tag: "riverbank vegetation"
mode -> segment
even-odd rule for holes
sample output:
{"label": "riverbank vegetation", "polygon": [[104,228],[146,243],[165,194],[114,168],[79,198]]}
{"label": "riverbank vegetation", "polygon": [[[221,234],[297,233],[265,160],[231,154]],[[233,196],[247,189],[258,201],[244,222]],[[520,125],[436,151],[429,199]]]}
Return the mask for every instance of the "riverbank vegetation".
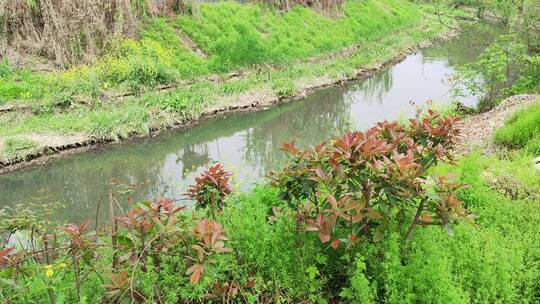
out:
{"label": "riverbank vegetation", "polygon": [[184,124],[212,111],[238,107],[238,100],[246,100],[241,104],[267,104],[294,97],[312,87],[327,85],[354,77],[364,69],[374,68],[424,41],[431,40],[446,29],[419,6],[404,1],[387,0],[383,1],[349,1],[343,4],[338,15],[330,17],[299,5],[286,12],[277,12],[261,4],[240,4],[230,3],[202,4],[198,7],[197,14],[147,18],[143,23],[138,40],[123,38],[111,39],[107,51],[92,64],[74,66],[66,70],[46,73],[34,73],[28,68],[16,69],[3,59],[0,99],[6,108],[0,115],[0,134],[4,139],[14,137],[20,139],[30,134],[43,146],[49,147],[47,137],[53,135],[67,136],[78,135],[89,140],[106,141],[147,134],[151,131]]}
{"label": "riverbank vegetation", "polygon": [[[21,205],[0,209],[0,298],[7,303],[474,303],[538,303],[540,299],[540,173],[531,162],[539,153],[540,100],[512,114],[488,142],[466,155],[456,155],[459,120],[450,109],[442,114],[426,108],[406,122],[381,122],[366,131],[349,131],[304,151],[287,142],[282,147],[287,164],[247,192],[236,192],[232,183],[236,176],[220,164],[213,164],[200,174],[182,197],[132,201],[127,190],[117,186],[98,202],[95,218],[69,224],[53,219],[57,204]],[[96,36],[51,36],[52,49],[43,48],[44,57],[65,68],[37,73],[35,61],[20,66],[3,57],[0,63],[0,161],[21,161],[34,152],[46,150],[48,136],[80,136],[81,140],[118,140],[192,121],[206,114],[242,104],[273,102],[293,97],[310,88],[351,79],[401,55],[448,30],[458,30],[454,19],[492,18],[502,23],[506,30],[474,63],[465,65],[454,79],[483,98],[480,109],[488,109],[508,94],[538,90],[538,52],[534,1],[432,1],[427,5],[395,0],[352,0],[341,3],[327,1],[332,10],[294,5],[284,0],[253,4],[223,3],[184,5],[177,1],[120,1],[112,1],[105,19],[89,19],[88,26],[103,25]],[[58,11],[49,1],[16,1],[16,13],[0,20],[14,38],[13,24],[25,24],[24,30],[50,33],[54,28],[25,23],[28,16],[51,17],[45,12]],[[71,5],[99,9],[105,2],[74,1]],[[56,24],[70,29],[84,21],[63,19]],[[2,37],[0,46],[21,49]],[[474,13],[455,7],[463,4],[475,7]],[[128,211],[122,208],[119,200],[128,200]],[[55,49],[66,42],[74,48]],[[88,50],[99,46],[102,51],[91,54]]]}
{"label": "riverbank vegetation", "polygon": [[[40,300],[51,303],[96,302],[176,303],[180,302],[255,303],[275,302],[292,303],[303,301],[314,303],[350,302],[386,303],[475,303],[508,302],[535,303],[539,299],[540,253],[536,245],[540,242],[539,172],[530,165],[531,155],[525,149],[503,150],[486,157],[478,151],[450,162],[455,133],[453,118],[429,112],[406,124],[382,123],[365,132],[349,132],[310,150],[302,151],[289,144],[283,147],[290,161],[282,170],[270,175],[270,184],[264,182],[247,193],[234,193],[230,184],[231,174],[218,164],[201,174],[186,195],[195,200],[197,209],[191,210],[168,199],[132,203],[126,214],[119,210],[112,193],[101,208],[110,210],[110,224],[102,227],[88,221],[76,225],[47,220],[43,215],[52,213],[22,209],[3,210],[1,219],[4,241],[0,255],[1,296],[11,303],[26,303]],[[517,133],[511,123],[518,121],[530,128],[536,121],[520,118],[524,110],[509,119],[505,133]]]}
{"label": "riverbank vegetation", "polygon": [[536,92],[540,89],[540,37],[539,33],[540,25],[540,7],[536,1],[526,0],[519,1],[495,0],[461,1],[447,0],[437,0],[432,2],[438,13],[443,14],[444,8],[466,6],[470,10],[476,11],[477,19],[485,19],[500,25],[503,30],[500,36],[488,46],[482,54],[473,62],[462,66],[454,77],[457,95],[463,94],[463,88],[476,95],[481,99],[477,107],[479,111],[485,111],[491,109],[506,97],[517,94]]}
{"label": "riverbank vegetation", "polygon": [[512,149],[525,149],[531,153],[540,153],[540,104],[536,103],[528,107],[522,109],[510,117],[506,122],[506,126],[498,130],[495,135],[495,141],[496,143]]}

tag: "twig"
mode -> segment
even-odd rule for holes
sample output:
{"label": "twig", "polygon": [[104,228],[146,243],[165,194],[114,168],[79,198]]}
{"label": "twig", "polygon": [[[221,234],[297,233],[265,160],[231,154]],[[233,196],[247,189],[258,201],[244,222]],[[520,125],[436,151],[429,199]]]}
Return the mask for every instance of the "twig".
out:
{"label": "twig", "polygon": [[[110,191],[108,195],[109,201],[109,217],[111,229],[111,240],[113,248],[116,248],[117,244],[117,224],[116,220],[114,216],[114,208],[112,191]],[[113,270],[116,270],[118,261],[117,260],[117,256],[116,249],[113,250],[112,262],[112,266]]]}

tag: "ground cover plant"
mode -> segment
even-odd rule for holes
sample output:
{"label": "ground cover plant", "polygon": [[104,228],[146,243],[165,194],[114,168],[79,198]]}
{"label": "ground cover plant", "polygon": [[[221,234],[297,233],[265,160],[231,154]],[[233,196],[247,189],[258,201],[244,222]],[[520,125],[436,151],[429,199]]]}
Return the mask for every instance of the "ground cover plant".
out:
{"label": "ground cover plant", "polygon": [[537,102],[529,106],[520,110],[507,119],[505,126],[496,131],[494,140],[496,144],[499,144],[514,149],[520,149],[525,148],[532,153],[536,153],[540,152],[540,104]]}
{"label": "ground cover plant", "polygon": [[[248,193],[231,193],[228,174],[219,164],[202,173],[186,195],[195,199],[199,208],[192,211],[168,199],[132,203],[125,215],[117,208],[111,192],[101,209],[109,209],[110,224],[100,228],[88,220],[76,225],[49,221],[23,206],[1,212],[2,237],[0,294],[11,303],[26,303],[41,300],[52,303],[73,302],[142,302],[173,303],[182,302],[255,303],[266,302],[295,303],[299,301],[322,303],[338,302],[439,303],[491,303],[495,301],[533,303],[539,298],[540,254],[536,245],[540,234],[538,200],[540,193],[539,173],[530,166],[528,153],[520,151],[486,157],[475,152],[453,163],[448,157],[455,133],[452,118],[430,112],[404,125],[381,123],[366,132],[350,132],[308,151],[298,150],[291,145],[284,146],[291,161],[281,172],[271,174],[274,185],[261,184]],[[517,196],[499,189],[520,189]],[[444,179],[450,173],[454,173],[453,179]],[[418,226],[411,234],[411,224]]]}

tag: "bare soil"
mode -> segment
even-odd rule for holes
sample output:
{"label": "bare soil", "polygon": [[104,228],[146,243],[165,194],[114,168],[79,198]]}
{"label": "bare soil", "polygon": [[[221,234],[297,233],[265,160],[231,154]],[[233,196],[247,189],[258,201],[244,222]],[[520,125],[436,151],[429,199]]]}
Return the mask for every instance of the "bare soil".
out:
{"label": "bare soil", "polygon": [[458,142],[455,151],[457,155],[463,155],[469,153],[475,149],[482,147],[485,153],[491,153],[495,148],[491,140],[496,129],[502,127],[507,117],[523,106],[527,105],[540,100],[540,95],[535,95],[516,95],[508,98],[499,105],[491,110],[486,112],[470,116],[461,121],[458,126],[461,130]]}

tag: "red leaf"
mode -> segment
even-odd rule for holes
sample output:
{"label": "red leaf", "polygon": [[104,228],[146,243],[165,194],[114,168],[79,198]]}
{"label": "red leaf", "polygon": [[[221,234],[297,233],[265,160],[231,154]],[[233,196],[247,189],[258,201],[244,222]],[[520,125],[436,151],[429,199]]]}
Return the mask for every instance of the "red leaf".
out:
{"label": "red leaf", "polygon": [[324,243],[328,242],[331,239],[329,234],[324,232],[322,229],[319,234],[319,236],[320,240]]}
{"label": "red leaf", "polygon": [[190,282],[193,286],[194,285],[199,281],[201,275],[204,270],[204,266],[202,265],[197,265],[197,266],[193,272],[190,277]]}
{"label": "red leaf", "polygon": [[334,250],[336,250],[340,243],[340,241],[336,239],[337,240],[332,241],[331,246]]}

